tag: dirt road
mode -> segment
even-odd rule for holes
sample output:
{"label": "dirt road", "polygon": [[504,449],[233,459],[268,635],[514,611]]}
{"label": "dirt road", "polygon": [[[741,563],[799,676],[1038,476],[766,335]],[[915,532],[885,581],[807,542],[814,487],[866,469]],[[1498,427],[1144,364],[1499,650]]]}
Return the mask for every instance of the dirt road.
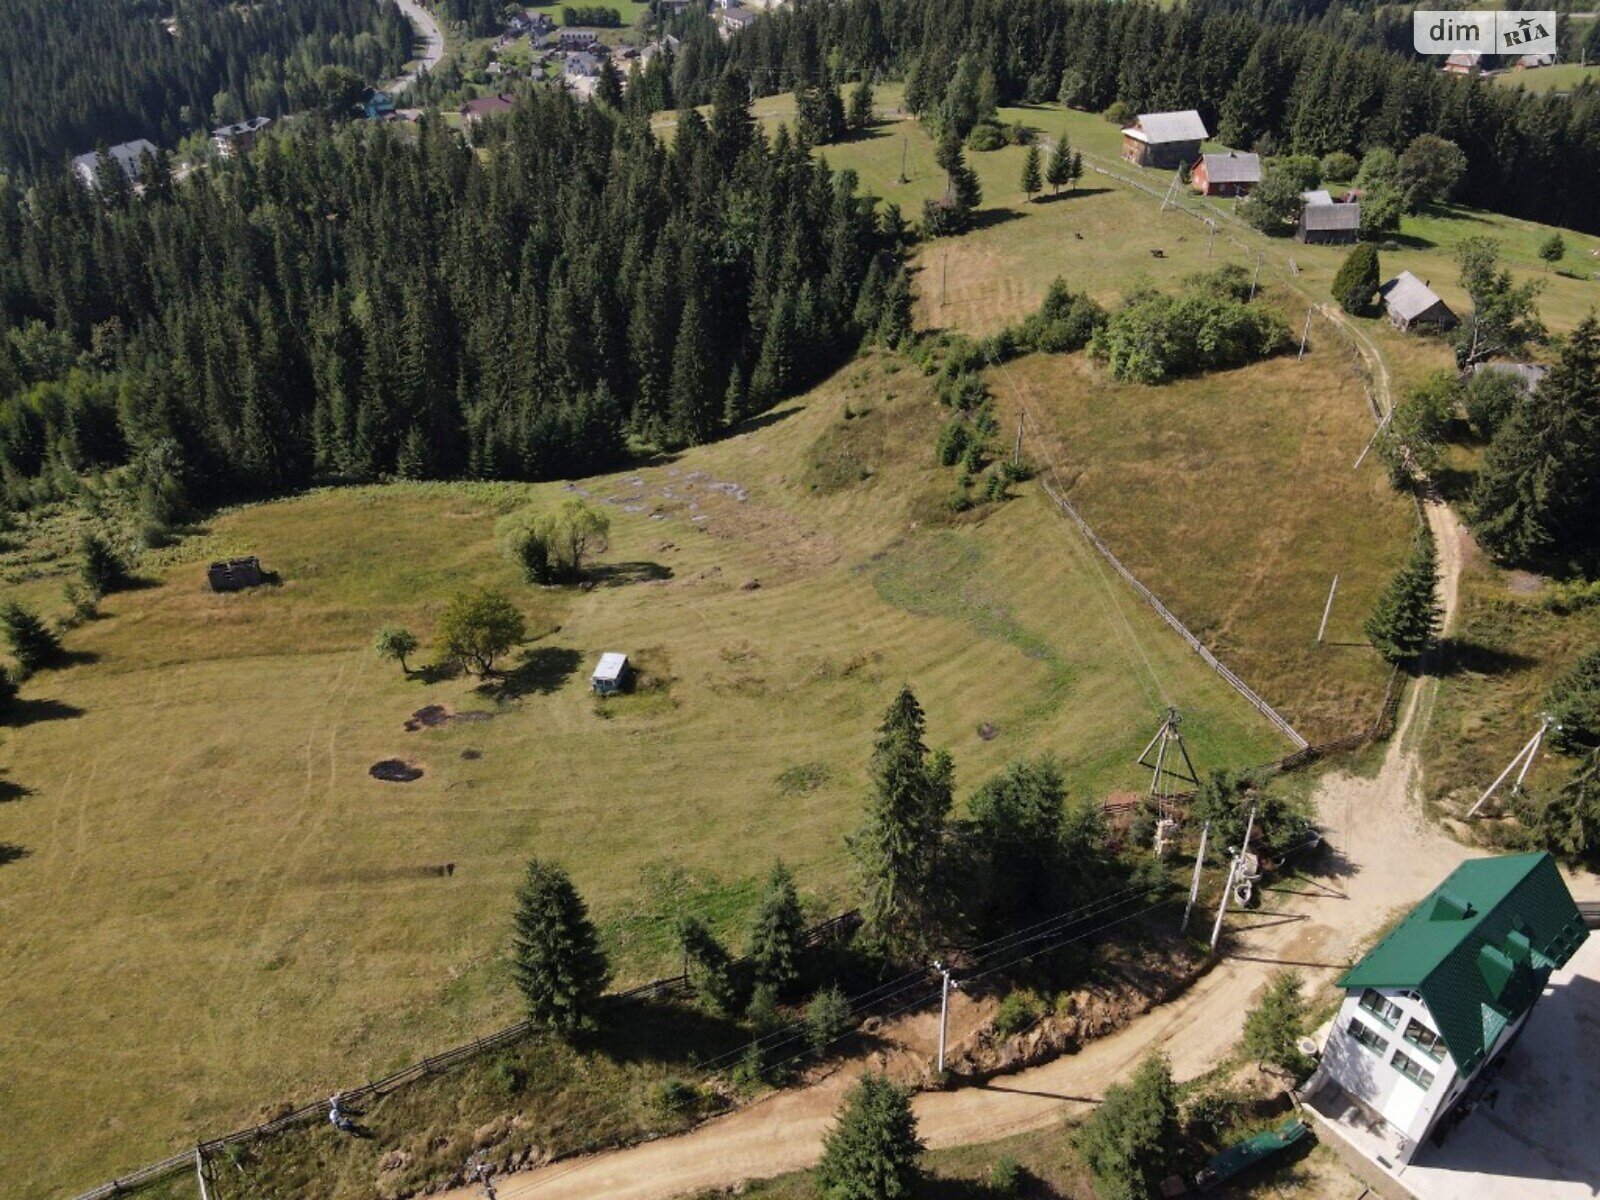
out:
{"label": "dirt road", "polygon": [[431,71],[438,63],[444,54],[444,38],[438,22],[420,0],[394,0],[414,27],[422,44],[422,50],[416,61],[400,76],[388,84],[386,89],[392,94],[399,94],[409,89],[423,71]]}

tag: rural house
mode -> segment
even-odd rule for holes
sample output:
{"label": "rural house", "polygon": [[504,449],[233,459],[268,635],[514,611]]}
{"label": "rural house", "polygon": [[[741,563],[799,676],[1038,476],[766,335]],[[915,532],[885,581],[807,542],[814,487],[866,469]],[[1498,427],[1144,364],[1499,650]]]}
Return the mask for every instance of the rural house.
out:
{"label": "rural house", "polygon": [[1261,164],[1258,154],[1230,150],[1224,154],[1202,154],[1191,173],[1191,183],[1195,190],[1204,196],[1240,197],[1248,195],[1261,179]]}
{"label": "rural house", "polygon": [[1295,238],[1301,242],[1311,244],[1352,244],[1357,240],[1360,220],[1360,203],[1334,203],[1330,202],[1308,202],[1303,206]]}
{"label": "rural house", "polygon": [[214,129],[211,134],[211,143],[218,155],[224,158],[231,158],[248,151],[254,146],[258,133],[271,124],[271,118],[262,116],[238,123],[227,125]]}
{"label": "rural house", "polygon": [[599,42],[597,30],[590,28],[563,27],[558,32],[558,45],[565,50],[586,50]]}
{"label": "rural house", "polygon": [[626,682],[629,666],[626,654],[615,652],[607,652],[602,655],[591,677],[591,688],[596,696],[605,696],[615,694],[623,690]]}
{"label": "rural house", "polygon": [[1565,964],[1588,934],[1583,921],[1552,856],[1544,852],[1465,861],[1338,982],[1346,994],[1329,1034],[1319,1067],[1301,1091],[1317,1110],[1333,1120],[1354,1123],[1378,1138],[1387,1152],[1380,1161],[1388,1167],[1408,1163],[1421,1143],[1463,1098],[1475,1099],[1485,1072],[1523,1027],[1551,972]]}
{"label": "rural house", "polygon": [[[142,172],[143,159],[146,155],[155,156],[158,152],[157,147],[145,138],[108,147],[104,153],[122,172],[128,180],[136,180]],[[94,151],[72,158],[72,169],[84,185],[91,188],[97,187],[101,152]]]}
{"label": "rural house", "polygon": [[758,15],[754,10],[731,4],[725,4],[715,16],[720,28],[721,35],[725,40],[731,38],[736,33],[750,26],[756,21]]}
{"label": "rural house", "polygon": [[492,96],[482,97],[469,101],[462,105],[459,111],[463,126],[473,126],[486,117],[504,114],[510,112],[514,106],[515,97],[507,93],[499,93]]}
{"label": "rural house", "polygon": [[1446,59],[1441,69],[1446,73],[1467,76],[1480,74],[1483,55],[1479,52],[1459,52],[1449,55]]}
{"label": "rural house", "polygon": [[1169,169],[1193,162],[1199,156],[1201,144],[1209,135],[1197,110],[1184,110],[1173,112],[1141,114],[1133,125],[1122,130],[1123,142],[1122,157],[1137,165]]}
{"label": "rural house", "polygon": [[1408,271],[1402,271],[1397,277],[1381,285],[1379,292],[1391,323],[1398,329],[1407,330],[1422,324],[1430,324],[1444,330],[1458,324],[1455,314],[1427,284]]}

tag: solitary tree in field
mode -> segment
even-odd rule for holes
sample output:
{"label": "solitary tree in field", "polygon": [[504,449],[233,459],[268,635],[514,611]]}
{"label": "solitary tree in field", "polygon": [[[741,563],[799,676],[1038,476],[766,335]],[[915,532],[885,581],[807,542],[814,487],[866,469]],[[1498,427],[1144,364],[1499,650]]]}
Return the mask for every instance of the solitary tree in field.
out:
{"label": "solitary tree in field", "polygon": [[907,1090],[894,1085],[885,1076],[868,1073],[850,1092],[834,1126],[825,1139],[824,1154],[815,1174],[823,1200],[897,1200],[913,1196],[920,1178],[919,1159],[923,1148]]}
{"label": "solitary tree in field", "polygon": [[91,531],[84,536],[82,544],[82,559],[80,573],[85,587],[93,598],[102,597],[127,585],[127,566],[104,537]]}
{"label": "solitary tree in field", "polygon": [[374,637],[373,650],[381,660],[398,662],[404,675],[409,676],[411,672],[407,662],[408,656],[418,649],[419,641],[408,629],[395,625],[388,625],[379,629]]}
{"label": "solitary tree in field", "polygon": [[1053,146],[1046,168],[1046,179],[1052,189],[1053,195],[1058,195],[1061,187],[1074,183],[1074,153],[1064,133]]}
{"label": "solitary tree in field", "polygon": [[1178,1097],[1167,1058],[1156,1052],[1143,1060],[1129,1083],[1109,1086],[1101,1104],[1080,1129],[1077,1139],[1079,1149],[1094,1178],[1095,1191],[1101,1200],[1144,1200],[1153,1195],[1166,1172],[1178,1139]]}
{"label": "solitary tree in field", "polygon": [[1261,1000],[1246,1016],[1243,1035],[1244,1049],[1261,1065],[1270,1065],[1288,1071],[1296,1070],[1304,1065],[1304,1057],[1296,1043],[1304,1035],[1308,1014],[1299,974],[1291,970],[1280,970],[1273,975]]}
{"label": "solitary tree in field", "polygon": [[769,985],[781,994],[798,982],[805,935],[804,917],[792,875],[780,860],[774,867],[755,917],[751,933],[750,952],[757,983]]}
{"label": "solitary tree in field", "polygon": [[1378,291],[1381,281],[1381,270],[1377,247],[1372,242],[1363,242],[1356,245],[1347,256],[1336,275],[1332,285],[1332,294],[1346,312],[1353,314],[1365,313]]}
{"label": "solitary tree in field", "polygon": [[930,753],[923,740],[925,719],[920,705],[908,685],[901,690],[885,716],[870,764],[872,786],[864,825],[848,843],[860,870],[865,894],[863,904],[868,928],[891,952],[918,953],[934,933],[939,911],[938,855],[952,801],[953,764],[945,752]]}
{"label": "solitary tree in field", "polygon": [[55,663],[61,658],[62,648],[59,638],[35,612],[13,601],[0,610],[0,623],[17,664],[24,676]]}
{"label": "solitary tree in field", "polygon": [[1472,309],[1453,333],[1458,367],[1464,370],[1497,355],[1514,356],[1525,352],[1531,343],[1543,341],[1547,332],[1537,310],[1536,300],[1544,281],[1530,280],[1517,284],[1511,272],[1500,264],[1500,244],[1492,238],[1477,236],[1465,239],[1456,250],[1461,270],[1460,283],[1471,299]]}
{"label": "solitary tree in field", "polygon": [[1024,162],[1021,175],[1021,187],[1030,202],[1042,189],[1043,183],[1041,166],[1042,156],[1037,144],[1029,146]]}
{"label": "solitary tree in field", "polygon": [[502,592],[488,587],[458,593],[450,602],[440,617],[438,640],[443,655],[469,668],[481,677],[492,671],[495,661],[525,638],[525,622],[522,615]]}
{"label": "solitary tree in field", "polygon": [[874,119],[874,94],[871,82],[864,77],[852,94],[847,115],[847,126],[853,132],[859,132],[871,127]]}
{"label": "solitary tree in field", "polygon": [[1417,658],[1432,645],[1441,625],[1442,612],[1437,596],[1439,578],[1435,545],[1431,533],[1424,530],[1416,548],[1379,597],[1364,627],[1371,642],[1390,663]]}
{"label": "solitary tree in field", "polygon": [[512,957],[513,975],[526,1001],[530,1019],[542,1027],[567,1033],[590,1022],[610,976],[607,961],[584,903],[564,869],[534,858],[529,862],[516,895]]}
{"label": "solitary tree in field", "polygon": [[1564,258],[1566,251],[1566,246],[1562,235],[1558,232],[1553,232],[1550,237],[1541,243],[1538,250],[1539,257],[1545,262],[1548,268],[1552,268]]}

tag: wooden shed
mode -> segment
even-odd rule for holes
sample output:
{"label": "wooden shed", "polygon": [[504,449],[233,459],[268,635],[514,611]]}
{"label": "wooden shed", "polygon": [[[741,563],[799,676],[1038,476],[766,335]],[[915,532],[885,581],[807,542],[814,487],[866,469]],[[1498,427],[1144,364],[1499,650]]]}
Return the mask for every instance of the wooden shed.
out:
{"label": "wooden shed", "polygon": [[1360,203],[1306,203],[1302,209],[1299,223],[1295,236],[1298,241],[1313,244],[1353,244],[1357,239],[1359,231]]}
{"label": "wooden shed", "polygon": [[1449,329],[1459,323],[1455,314],[1427,284],[1408,271],[1403,271],[1396,277],[1380,286],[1379,292],[1391,323],[1400,330],[1408,330],[1420,325],[1432,325],[1440,329]]}
{"label": "wooden shed", "polygon": [[1195,109],[1172,112],[1141,114],[1133,125],[1122,130],[1123,140],[1122,157],[1136,165],[1170,169],[1194,162],[1200,152],[1201,143],[1209,136],[1202,119]]}

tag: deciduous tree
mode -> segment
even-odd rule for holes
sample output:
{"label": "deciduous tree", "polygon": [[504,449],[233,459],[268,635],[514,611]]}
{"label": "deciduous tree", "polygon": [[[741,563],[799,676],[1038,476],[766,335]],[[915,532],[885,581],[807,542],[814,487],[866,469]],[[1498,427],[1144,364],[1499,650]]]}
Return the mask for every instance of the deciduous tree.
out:
{"label": "deciduous tree", "polygon": [[442,655],[471,669],[480,676],[489,675],[498,659],[525,638],[525,619],[504,593],[492,588],[484,587],[458,593],[451,600],[440,617],[438,635],[439,645]]}

